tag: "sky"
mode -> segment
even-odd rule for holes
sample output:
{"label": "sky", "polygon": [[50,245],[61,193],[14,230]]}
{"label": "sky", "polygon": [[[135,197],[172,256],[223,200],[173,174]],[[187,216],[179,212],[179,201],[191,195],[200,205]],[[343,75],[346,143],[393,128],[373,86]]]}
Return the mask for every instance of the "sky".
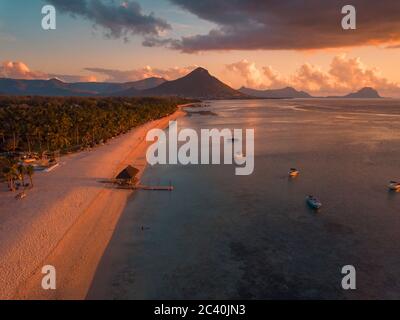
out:
{"label": "sky", "polygon": [[[400,97],[400,0],[367,1],[363,0],[350,1],[356,10],[357,30],[343,30],[341,22],[344,15],[340,12],[347,1],[295,0],[123,0],[0,0],[0,77],[28,79],[46,79],[56,77],[66,82],[85,81],[101,81],[124,82],[138,80],[152,76],[163,77],[170,80],[183,76],[198,66],[206,68],[214,75],[235,88],[243,86],[259,89],[278,88],[289,86],[315,94],[327,95],[347,93],[368,86],[375,87],[383,96]],[[43,16],[41,12],[43,5],[53,5],[56,10],[56,30],[44,30],[41,26]]]}

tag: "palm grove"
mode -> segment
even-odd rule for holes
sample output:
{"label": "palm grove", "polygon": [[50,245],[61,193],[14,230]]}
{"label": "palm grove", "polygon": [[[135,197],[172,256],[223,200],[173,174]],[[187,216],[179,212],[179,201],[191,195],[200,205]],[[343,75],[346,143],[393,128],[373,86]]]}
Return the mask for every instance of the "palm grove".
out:
{"label": "palm grove", "polygon": [[0,150],[1,154],[0,163],[4,179],[8,184],[10,190],[15,190],[15,181],[20,181],[24,186],[24,179],[29,178],[32,187],[33,166],[23,166],[21,160],[23,156],[36,154],[40,157],[45,153],[58,152],[63,153],[76,151],[105,142],[114,137],[127,132],[134,127],[149,121],[169,115],[177,109],[177,105],[186,101],[179,98],[115,98],[35,97],[0,97]]}

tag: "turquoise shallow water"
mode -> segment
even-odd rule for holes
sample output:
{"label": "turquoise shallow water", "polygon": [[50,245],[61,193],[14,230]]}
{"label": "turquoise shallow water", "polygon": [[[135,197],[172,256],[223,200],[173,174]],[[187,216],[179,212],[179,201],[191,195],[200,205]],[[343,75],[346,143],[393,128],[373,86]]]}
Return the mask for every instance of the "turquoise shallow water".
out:
{"label": "turquoise shallow water", "polygon": [[[255,172],[249,176],[235,176],[233,165],[210,166],[160,165],[148,168],[143,178],[146,184],[168,184],[171,180],[175,188],[173,192],[137,192],[128,204],[95,275],[88,298],[135,299],[229,299],[233,298],[256,299],[319,299],[400,298],[400,194],[389,193],[386,186],[391,179],[400,179],[400,100],[256,100],[251,101],[222,101],[210,102],[207,112],[190,114],[178,121],[179,128],[255,128]],[[357,291],[345,291],[341,289],[341,267],[354,264],[357,272]],[[319,197],[323,204],[322,210],[317,214],[307,207],[304,197],[311,193]],[[288,181],[287,174],[289,167],[297,167],[302,171],[298,179]]]}

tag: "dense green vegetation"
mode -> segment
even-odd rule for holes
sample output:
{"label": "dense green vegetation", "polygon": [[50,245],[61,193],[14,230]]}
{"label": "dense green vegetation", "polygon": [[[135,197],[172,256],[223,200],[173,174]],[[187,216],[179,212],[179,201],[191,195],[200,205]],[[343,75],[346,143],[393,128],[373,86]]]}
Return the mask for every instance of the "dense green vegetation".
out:
{"label": "dense green vegetation", "polygon": [[175,111],[178,104],[187,103],[187,100],[176,98],[65,98],[33,97],[0,97],[0,152],[35,152],[54,151],[58,150],[62,152],[78,150],[84,147],[91,146],[104,142],[113,137],[126,132],[132,128],[148,121],[168,115]]}
{"label": "dense green vegetation", "polygon": [[[26,187],[33,188],[33,181],[32,177],[34,174],[34,167],[31,165],[26,166],[19,162],[15,159],[7,157],[0,157],[0,164],[2,176],[5,181],[7,181],[7,186],[10,191],[14,191],[21,186],[25,190]],[[27,175],[29,178],[29,183],[26,183],[26,179]]]}

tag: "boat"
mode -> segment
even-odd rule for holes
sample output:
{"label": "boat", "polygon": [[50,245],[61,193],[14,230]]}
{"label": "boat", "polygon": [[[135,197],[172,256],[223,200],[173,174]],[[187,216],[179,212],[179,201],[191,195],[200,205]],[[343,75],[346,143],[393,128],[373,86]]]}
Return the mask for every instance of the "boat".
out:
{"label": "boat", "polygon": [[46,172],[50,172],[52,171],[59,166],[59,163],[55,162],[57,163],[54,163],[50,166],[45,169],[44,171]]}
{"label": "boat", "polygon": [[400,182],[394,181],[390,181],[389,185],[388,186],[389,190],[394,191],[400,191]]}
{"label": "boat", "polygon": [[298,176],[300,174],[299,170],[298,170],[295,168],[291,168],[289,172],[289,177],[293,178]]}
{"label": "boat", "polygon": [[322,206],[322,204],[320,200],[315,197],[311,195],[308,195],[306,199],[307,203],[312,209],[316,209],[317,210],[321,208]]}
{"label": "boat", "polygon": [[14,197],[18,200],[19,199],[23,199],[28,195],[24,192],[22,192],[18,194]]}

